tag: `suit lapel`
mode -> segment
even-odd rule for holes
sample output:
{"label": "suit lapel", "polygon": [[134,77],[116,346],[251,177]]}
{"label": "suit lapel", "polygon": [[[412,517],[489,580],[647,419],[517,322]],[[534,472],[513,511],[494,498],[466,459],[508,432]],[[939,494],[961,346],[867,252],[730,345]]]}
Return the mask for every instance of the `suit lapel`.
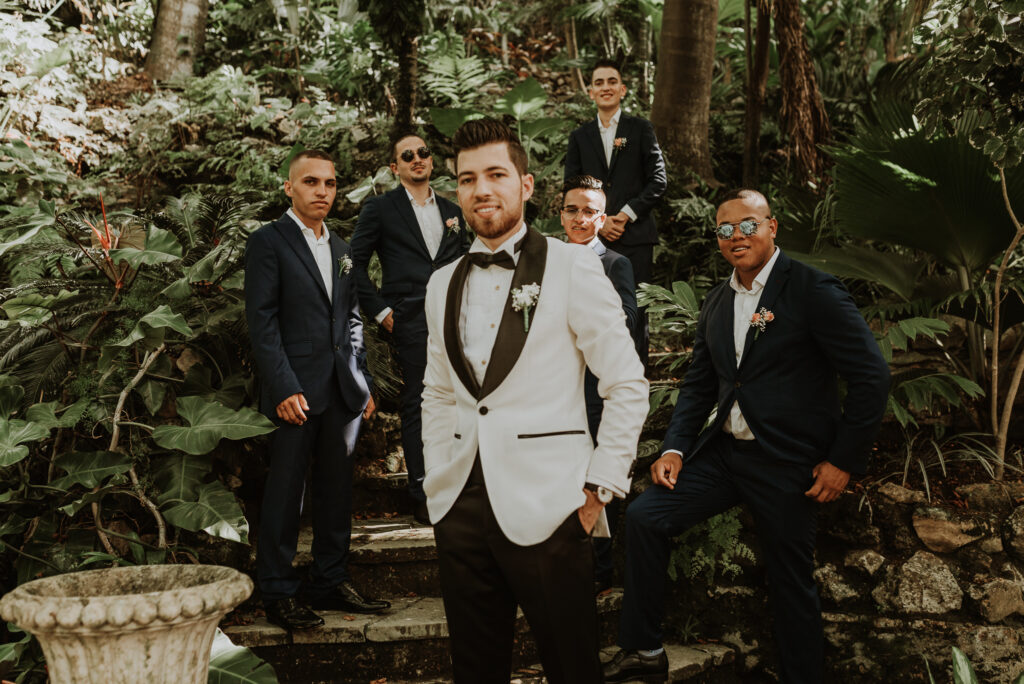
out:
{"label": "suit lapel", "polygon": [[[522,351],[529,333],[525,328],[523,311],[514,311],[512,304],[512,291],[524,285],[534,283],[541,287],[545,269],[548,245],[545,237],[535,230],[528,229],[507,298],[490,360],[480,392],[479,399],[482,399],[499,386],[515,365]],[[538,307],[534,305],[529,312],[531,321],[536,319]]]}
{"label": "suit lapel", "polygon": [[456,267],[452,275],[447,292],[444,321],[444,339],[447,355],[450,363],[456,374],[465,386],[475,398],[480,394],[480,386],[464,354],[459,333],[459,324],[465,287],[471,265],[468,259],[463,258]]}
{"label": "suit lapel", "polygon": [[406,224],[409,231],[428,258],[432,259],[433,255],[429,253],[427,246],[423,237],[421,229],[404,186],[400,186],[390,193],[392,201],[398,212],[402,217]]}
{"label": "suit lapel", "polygon": [[[630,138],[628,133],[629,129],[629,118],[624,114],[620,114],[619,122],[615,134],[615,138],[625,138],[627,146]],[[614,171],[617,162],[621,154],[621,150],[613,145],[611,157],[611,161],[608,172],[610,176]]]}
{"label": "suit lapel", "polygon": [[329,238],[332,257],[332,303],[336,306],[340,299],[340,295],[341,283],[343,275],[341,272],[341,260],[344,256],[341,244],[341,240],[333,234],[329,232]]}
{"label": "suit lapel", "polygon": [[600,161],[601,165],[606,177],[609,172],[609,167],[606,158],[603,144],[600,133],[598,122],[595,118],[585,125],[585,132],[586,136],[590,141]]}
{"label": "suit lapel", "polygon": [[310,249],[299,227],[291,217],[286,214],[275,224],[278,231],[303,264],[325,298],[329,297],[327,290]]}
{"label": "suit lapel", "polygon": [[435,200],[439,209],[442,221],[442,235],[438,250],[438,255],[442,254],[447,243],[452,240],[456,240],[460,239],[460,234],[463,229],[461,218],[459,224],[458,228],[451,228],[446,223],[452,218],[457,218],[456,212],[451,210],[455,207],[441,198],[435,193]]}
{"label": "suit lapel", "polygon": [[[785,254],[780,253],[762,293],[757,306],[757,312],[762,308],[771,311],[789,276],[791,261]],[[755,340],[755,329],[751,326],[746,335],[743,355],[741,359],[740,368],[746,363]],[[769,333],[771,327],[767,327],[763,335]]]}
{"label": "suit lapel", "polygon": [[714,332],[714,339],[710,340],[711,355],[716,358],[716,365],[721,373],[725,373],[731,376],[737,368],[735,342],[733,329],[735,314],[734,303],[735,293],[727,282],[717,305],[711,315],[709,326]]}

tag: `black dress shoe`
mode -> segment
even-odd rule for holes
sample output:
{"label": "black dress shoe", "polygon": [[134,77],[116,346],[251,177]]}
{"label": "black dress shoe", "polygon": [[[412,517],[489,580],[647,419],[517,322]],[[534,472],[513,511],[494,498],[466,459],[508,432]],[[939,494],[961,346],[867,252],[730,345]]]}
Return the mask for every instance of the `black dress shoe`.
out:
{"label": "black dress shoe", "polygon": [[613,586],[612,579],[609,577],[599,577],[595,579],[595,596],[601,596],[610,593]]}
{"label": "black dress shoe", "polygon": [[289,631],[310,629],[323,625],[325,621],[301,601],[293,596],[285,599],[264,601],[266,616],[268,621]]}
{"label": "black dress shoe", "polygon": [[351,581],[344,581],[338,585],[327,594],[310,600],[312,607],[316,609],[327,610],[335,610],[358,613],[378,613],[390,607],[390,602],[385,600],[377,600],[364,598]]}
{"label": "black dress shoe", "polygon": [[432,524],[430,520],[428,509],[425,501],[415,500],[414,505],[413,516],[416,523],[429,526]]}
{"label": "black dress shoe", "polygon": [[615,655],[603,668],[604,677],[606,684],[615,684],[623,682],[638,681],[647,684],[663,684],[668,681],[668,660],[665,650],[656,656],[647,657],[638,652],[621,649]]}

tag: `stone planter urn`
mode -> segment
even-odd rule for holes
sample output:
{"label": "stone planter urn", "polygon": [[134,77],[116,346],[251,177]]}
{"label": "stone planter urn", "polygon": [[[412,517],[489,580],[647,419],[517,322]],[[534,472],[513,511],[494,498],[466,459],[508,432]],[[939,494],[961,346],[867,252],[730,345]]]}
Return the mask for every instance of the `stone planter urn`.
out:
{"label": "stone planter urn", "polygon": [[113,568],[60,575],[26,582],[0,599],[0,616],[34,635],[42,646],[52,684],[206,684],[211,645],[219,620],[252,593],[253,584],[249,577],[228,567],[196,565],[164,565]]}

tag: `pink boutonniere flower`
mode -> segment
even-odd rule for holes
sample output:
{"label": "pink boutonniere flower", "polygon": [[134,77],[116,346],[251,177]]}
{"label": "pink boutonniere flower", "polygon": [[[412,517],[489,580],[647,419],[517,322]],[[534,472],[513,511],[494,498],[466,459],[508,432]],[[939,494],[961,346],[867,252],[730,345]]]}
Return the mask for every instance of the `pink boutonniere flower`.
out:
{"label": "pink boutonniere flower", "polygon": [[446,220],[445,225],[450,232],[457,232],[460,228],[460,220],[456,217],[452,217]]}
{"label": "pink boutonniere flower", "polygon": [[620,150],[626,147],[627,142],[627,138],[623,137],[619,137],[614,139],[613,144],[613,149]]}
{"label": "pink boutonniere flower", "polygon": [[756,340],[760,333],[765,332],[767,324],[773,321],[775,317],[773,313],[762,306],[759,311],[755,312],[752,316],[750,322],[750,327],[756,328],[755,339]]}

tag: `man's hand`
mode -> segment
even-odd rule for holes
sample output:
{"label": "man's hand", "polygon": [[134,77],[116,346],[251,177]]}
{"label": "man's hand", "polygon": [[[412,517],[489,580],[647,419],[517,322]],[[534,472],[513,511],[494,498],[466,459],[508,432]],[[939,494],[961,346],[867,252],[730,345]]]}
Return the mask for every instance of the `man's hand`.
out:
{"label": "man's hand", "polygon": [[309,406],[302,393],[296,393],[283,400],[276,408],[277,416],[288,423],[295,425],[302,425],[306,420],[306,416],[304,412],[309,410]]}
{"label": "man's hand", "polygon": [[389,333],[393,332],[393,327],[394,323],[393,316],[393,312],[389,312],[385,318],[380,323],[383,328]]}
{"label": "man's hand", "polygon": [[600,513],[604,506],[597,497],[596,493],[584,488],[584,493],[587,498],[587,500],[577,511],[582,527],[588,534],[592,532]]}
{"label": "man's hand", "polygon": [[822,461],[814,467],[813,472],[815,480],[811,488],[804,495],[820,503],[830,502],[838,498],[846,486],[850,477],[850,473],[839,468],[826,461]]}
{"label": "man's hand", "polygon": [[677,452],[668,452],[664,454],[651,465],[650,470],[652,478],[654,484],[663,486],[669,489],[673,489],[682,466],[682,457]]}
{"label": "man's hand", "polygon": [[363,412],[363,419],[368,419],[372,416],[375,411],[375,403],[371,393],[367,405]]}
{"label": "man's hand", "polygon": [[601,237],[607,240],[612,241],[619,239],[625,231],[626,226],[630,219],[628,215],[620,211],[618,214],[608,217],[599,233]]}

